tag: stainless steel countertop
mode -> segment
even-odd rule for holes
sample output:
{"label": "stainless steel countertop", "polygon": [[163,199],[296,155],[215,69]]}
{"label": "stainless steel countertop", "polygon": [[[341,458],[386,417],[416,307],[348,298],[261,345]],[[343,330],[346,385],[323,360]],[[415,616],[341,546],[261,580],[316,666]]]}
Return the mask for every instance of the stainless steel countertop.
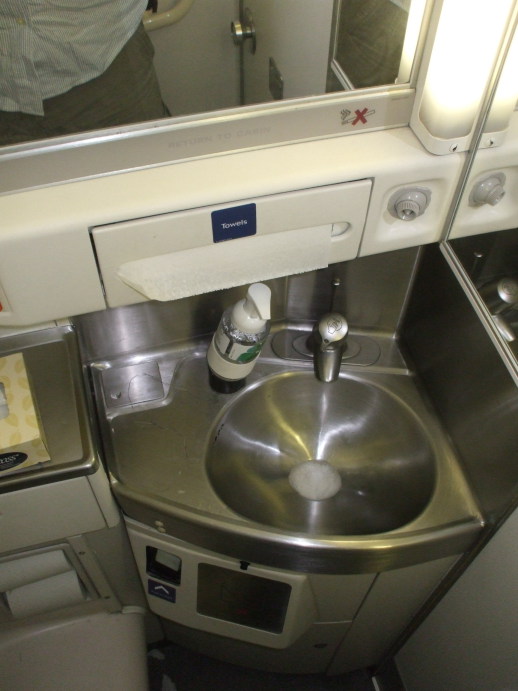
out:
{"label": "stainless steel countertop", "polygon": [[[393,339],[379,337],[379,356],[374,363],[343,364],[341,376],[357,376],[395,391],[422,421],[437,457],[436,483],[432,498],[422,513],[404,527],[377,535],[314,535],[280,530],[251,521],[235,513],[219,499],[208,478],[205,457],[214,426],[234,397],[212,391],[209,386],[205,355],[207,343],[200,343],[188,349],[169,350],[165,348],[92,365],[93,382],[101,413],[102,432],[113,490],[122,508],[130,517],[196,545],[240,559],[281,568],[320,573],[354,573],[386,570],[463,552],[477,538],[483,522],[448,439],[414,376],[408,370]],[[302,359],[284,360],[276,357],[269,342],[247,382],[251,384],[281,372],[311,370],[312,362]]]}

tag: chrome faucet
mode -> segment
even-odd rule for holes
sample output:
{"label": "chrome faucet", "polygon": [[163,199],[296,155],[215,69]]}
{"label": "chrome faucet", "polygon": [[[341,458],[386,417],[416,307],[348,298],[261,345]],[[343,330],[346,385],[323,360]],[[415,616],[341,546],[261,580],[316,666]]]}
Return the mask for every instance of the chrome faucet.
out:
{"label": "chrome faucet", "polygon": [[340,314],[336,312],[329,312],[322,317],[315,325],[313,329],[312,338],[315,372],[318,379],[323,382],[332,382],[338,380],[342,357],[346,343],[346,338],[348,331],[348,325],[346,319]]}
{"label": "chrome faucet", "polygon": [[492,319],[500,334],[507,342],[511,342],[516,339],[516,335],[512,327],[508,322],[506,317],[509,313],[518,309],[518,280],[515,278],[503,277],[484,286],[480,289],[480,294],[490,312]]}

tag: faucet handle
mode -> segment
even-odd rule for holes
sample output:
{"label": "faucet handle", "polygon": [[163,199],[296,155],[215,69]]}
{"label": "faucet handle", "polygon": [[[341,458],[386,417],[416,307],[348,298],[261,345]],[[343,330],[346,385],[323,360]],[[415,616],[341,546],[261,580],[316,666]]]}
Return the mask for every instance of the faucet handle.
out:
{"label": "faucet handle", "polygon": [[341,365],[342,356],[345,346],[346,338],[348,331],[348,325],[346,319],[340,314],[335,312],[331,312],[324,315],[314,327],[313,333],[315,333],[314,344],[314,360],[315,372],[318,379],[323,382],[333,382],[338,378]]}
{"label": "faucet handle", "polygon": [[336,312],[331,312],[324,315],[318,322],[318,331],[322,340],[322,348],[324,348],[331,344],[341,341],[347,336],[348,330],[348,324],[344,316]]}

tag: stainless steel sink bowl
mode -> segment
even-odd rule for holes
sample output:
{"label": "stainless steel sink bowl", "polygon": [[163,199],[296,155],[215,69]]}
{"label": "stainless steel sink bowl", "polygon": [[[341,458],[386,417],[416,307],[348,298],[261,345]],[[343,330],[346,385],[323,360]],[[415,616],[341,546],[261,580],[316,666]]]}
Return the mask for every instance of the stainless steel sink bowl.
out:
{"label": "stainless steel sink bowl", "polygon": [[235,512],[254,521],[283,530],[314,534],[341,535],[364,535],[388,532],[407,524],[422,512],[432,497],[436,478],[436,460],[424,426],[405,402],[379,385],[345,376],[332,383],[322,383],[310,372],[286,372],[266,379],[237,397],[217,422],[206,458],[208,475],[217,494]]}
{"label": "stainless steel sink bowl", "polygon": [[[92,371],[98,401],[104,401],[102,433],[113,491],[127,516],[188,543],[241,560],[293,571],[330,574],[373,573],[462,553],[476,538],[483,523],[447,437],[414,376],[409,372],[391,339],[377,338],[375,364],[343,364],[339,381],[324,385],[315,380],[311,360],[280,360],[267,344],[243,391],[229,396],[210,390],[205,350],[153,351],[146,356],[98,364]],[[305,499],[289,485],[291,469],[312,460],[339,474],[341,489],[336,495],[324,500]]]}

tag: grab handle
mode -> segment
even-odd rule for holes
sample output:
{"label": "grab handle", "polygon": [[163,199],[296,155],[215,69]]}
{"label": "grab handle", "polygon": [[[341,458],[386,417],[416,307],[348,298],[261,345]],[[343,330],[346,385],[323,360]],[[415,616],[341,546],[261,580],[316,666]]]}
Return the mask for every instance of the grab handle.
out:
{"label": "grab handle", "polygon": [[177,23],[190,11],[194,0],[179,0],[175,6],[169,10],[155,13],[149,10],[144,13],[142,21],[147,32]]}

